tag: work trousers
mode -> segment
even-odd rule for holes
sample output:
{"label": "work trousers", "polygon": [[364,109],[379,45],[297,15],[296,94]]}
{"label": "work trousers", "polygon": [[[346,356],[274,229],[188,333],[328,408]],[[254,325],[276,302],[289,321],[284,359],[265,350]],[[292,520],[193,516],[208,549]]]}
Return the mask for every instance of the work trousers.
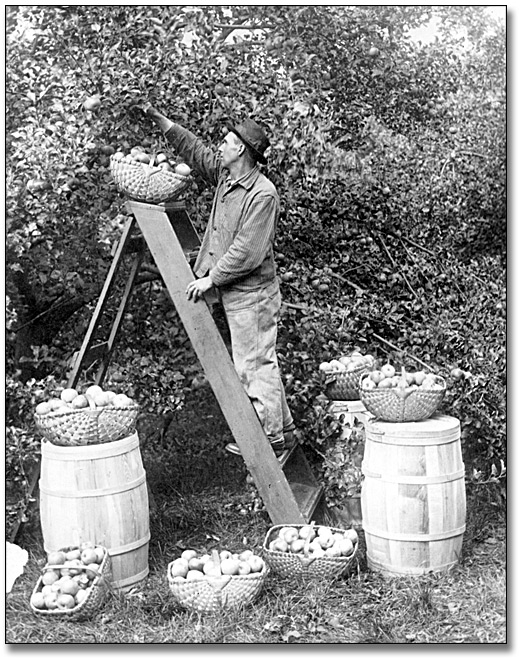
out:
{"label": "work trousers", "polygon": [[263,288],[251,291],[221,290],[219,295],[224,311],[230,335],[232,356],[235,369],[253,405],[268,438],[271,442],[279,440],[283,437],[283,433],[293,428],[294,424],[287,402],[276,353],[277,329],[281,304],[281,297],[278,283],[276,279]]}

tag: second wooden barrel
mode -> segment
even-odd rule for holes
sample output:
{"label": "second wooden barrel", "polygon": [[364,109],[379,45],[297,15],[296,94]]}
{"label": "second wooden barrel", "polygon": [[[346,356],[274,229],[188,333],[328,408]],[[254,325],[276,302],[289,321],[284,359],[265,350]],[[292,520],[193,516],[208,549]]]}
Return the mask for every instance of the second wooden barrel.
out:
{"label": "second wooden barrel", "polygon": [[46,441],[41,444],[40,505],[40,515],[45,551],[49,552],[70,546],[77,546],[86,540],[107,547],[111,557],[112,571],[112,585],[115,590],[126,591],[140,584],[149,574],[148,549],[150,536],[149,525],[149,509],[146,476],[141,457],[138,435],[134,433],[128,437],[114,442],[84,446],[58,446]]}
{"label": "second wooden barrel", "polygon": [[464,471],[461,449],[459,420],[447,415],[435,415],[425,421],[406,423],[393,423],[371,420],[366,424],[366,439],[362,469],[364,477],[361,496],[362,514],[369,568],[391,576],[402,574],[415,575],[448,570],[456,564],[460,557],[465,526],[466,506]]}

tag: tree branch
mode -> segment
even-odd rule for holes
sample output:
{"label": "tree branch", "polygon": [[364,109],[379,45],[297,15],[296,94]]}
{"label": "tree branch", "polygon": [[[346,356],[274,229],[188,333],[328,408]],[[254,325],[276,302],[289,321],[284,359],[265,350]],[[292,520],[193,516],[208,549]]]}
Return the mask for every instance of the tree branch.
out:
{"label": "tree branch", "polygon": [[375,333],[373,333],[373,336],[393,349],[398,351],[414,360],[431,371],[433,371],[432,367],[416,357],[408,353],[403,349],[402,349]]}

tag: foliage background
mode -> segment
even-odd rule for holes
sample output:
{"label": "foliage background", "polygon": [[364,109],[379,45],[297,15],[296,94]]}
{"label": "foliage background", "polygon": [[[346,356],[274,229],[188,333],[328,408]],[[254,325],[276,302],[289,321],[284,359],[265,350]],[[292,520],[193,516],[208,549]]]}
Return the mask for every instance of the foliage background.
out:
{"label": "foliage background", "polygon": [[[460,418],[465,463],[472,479],[496,478],[506,461],[506,24],[494,22],[485,7],[469,6],[203,6],[10,6],[6,8],[6,260],[7,328],[6,342],[8,470],[15,516],[28,486],[28,475],[38,449],[31,414],[34,404],[65,384],[70,360],[81,343],[111,260],[111,252],[126,220],[123,197],[113,187],[109,167],[110,152],[142,143],[155,152],[168,147],[160,134],[128,111],[132,102],[146,98],[207,141],[216,144],[226,124],[250,115],[266,125],[272,144],[267,172],[280,191],[283,206],[276,253],[284,300],[279,349],[287,393],[307,446],[312,450],[324,440],[327,417],[317,365],[355,346],[408,368],[431,368],[449,379],[444,411]],[[202,376],[171,303],[149,267],[141,276],[107,382],[137,397],[147,413],[172,416]],[[197,180],[186,199],[193,222],[202,231],[213,195]],[[435,18],[439,19],[439,41],[418,44],[408,33]],[[90,113],[82,103],[99,93],[102,107]],[[453,380],[449,374],[456,365],[466,372],[463,380]]]}

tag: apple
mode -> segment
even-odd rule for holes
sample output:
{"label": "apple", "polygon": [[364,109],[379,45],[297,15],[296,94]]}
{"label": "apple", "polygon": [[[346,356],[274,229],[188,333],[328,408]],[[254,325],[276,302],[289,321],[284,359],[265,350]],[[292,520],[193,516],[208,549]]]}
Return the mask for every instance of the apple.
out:
{"label": "apple", "polygon": [[73,401],[78,395],[78,393],[76,389],[72,388],[66,388],[61,392],[60,397],[64,402],[69,403]]}
{"label": "apple", "polygon": [[243,561],[247,561],[251,557],[254,555],[252,550],[248,549],[246,550],[245,550],[239,554],[239,559]]}
{"label": "apple", "polygon": [[41,402],[36,406],[35,410],[36,414],[43,415],[48,414],[51,410],[51,408],[48,402]]}
{"label": "apple", "polygon": [[47,570],[42,576],[42,583],[45,585],[51,585],[55,583],[60,577],[60,575],[57,571],[53,570]]}
{"label": "apple", "polygon": [[326,548],[325,549],[325,555],[331,557],[340,557],[342,552],[341,551],[341,547],[340,549],[339,543],[334,543],[333,545]]}
{"label": "apple", "polygon": [[81,556],[81,562],[86,565],[92,564],[93,563],[97,563],[97,554],[94,548],[87,548],[82,551]]}
{"label": "apple", "polygon": [[182,560],[177,559],[171,563],[170,568],[170,573],[173,578],[178,576],[182,577],[186,577],[189,570],[189,566],[188,561]]}
{"label": "apple", "polygon": [[303,538],[299,538],[295,540],[290,544],[290,551],[293,553],[299,553],[304,551],[304,549],[306,542]]}
{"label": "apple", "polygon": [[313,526],[311,525],[303,525],[299,530],[299,537],[306,540],[307,539],[313,540],[315,538],[316,534],[316,533]]}
{"label": "apple", "polygon": [[358,540],[358,534],[356,530],[352,528],[345,531],[344,530],[343,537],[351,540],[354,545]]}
{"label": "apple", "polygon": [[76,409],[80,409],[89,407],[89,402],[88,398],[84,395],[83,394],[79,394],[71,403],[72,407]]}
{"label": "apple", "polygon": [[261,556],[253,555],[249,560],[248,562],[250,566],[252,572],[261,572],[263,569],[265,564],[263,559]]}
{"label": "apple", "polygon": [[202,561],[200,557],[196,556],[191,558],[188,561],[188,566],[190,570],[196,570],[203,571],[203,567],[206,561]]}
{"label": "apple", "polygon": [[354,550],[354,546],[352,542],[349,538],[343,538],[345,539],[339,541],[338,546],[341,555],[346,556],[350,555],[353,551]]}
{"label": "apple", "polygon": [[38,609],[45,609],[46,607],[45,601],[45,597],[42,592],[36,592],[31,595],[30,602],[32,606]]}
{"label": "apple", "polygon": [[65,562],[66,558],[65,552],[60,550],[54,551],[49,553],[47,557],[47,565],[61,565]]}
{"label": "apple", "polygon": [[182,552],[180,557],[188,561],[190,561],[190,559],[195,558],[198,556],[198,552],[196,550],[192,549],[187,549],[183,551]]}
{"label": "apple", "polygon": [[245,575],[250,574],[252,570],[249,560],[241,560],[239,563],[238,574],[241,575]]}
{"label": "apple", "polygon": [[57,593],[50,593],[46,595],[45,595],[44,599],[45,603],[45,608],[52,610],[58,608],[57,597],[58,597]]}
{"label": "apple", "polygon": [[288,546],[287,542],[283,539],[279,537],[274,540],[271,548],[275,551],[286,552],[288,551]]}
{"label": "apple", "polygon": [[175,173],[181,176],[189,176],[191,172],[191,168],[187,165],[185,163],[181,163],[177,165],[176,165],[174,169]]}
{"label": "apple", "polygon": [[289,529],[285,531],[285,533],[281,536],[284,541],[289,545],[295,540],[299,539],[299,533],[297,529],[295,528],[289,528]]}
{"label": "apple", "polygon": [[386,378],[392,378],[395,374],[395,369],[393,365],[388,363],[386,364],[385,364],[381,367],[381,371],[385,377]]}
{"label": "apple", "polygon": [[189,581],[201,580],[203,577],[202,572],[198,570],[189,570],[186,575],[186,580]]}
{"label": "apple", "polygon": [[106,550],[102,547],[95,547],[96,558],[96,562],[100,564],[102,563],[105,556]]}
{"label": "apple", "polygon": [[86,389],[85,394],[87,396],[93,398],[98,394],[104,393],[103,392],[103,390],[101,386],[97,385],[91,385]]}
{"label": "apple", "polygon": [[222,574],[227,575],[236,575],[240,573],[241,561],[230,558],[226,558],[221,561],[220,566]]}
{"label": "apple", "polygon": [[86,574],[88,578],[93,579],[100,574],[99,567],[100,566],[96,563],[91,563],[86,566],[85,573]]}
{"label": "apple", "polygon": [[79,547],[80,551],[82,551],[85,549],[94,549],[95,547],[94,543],[90,541],[85,541],[81,543]]}

